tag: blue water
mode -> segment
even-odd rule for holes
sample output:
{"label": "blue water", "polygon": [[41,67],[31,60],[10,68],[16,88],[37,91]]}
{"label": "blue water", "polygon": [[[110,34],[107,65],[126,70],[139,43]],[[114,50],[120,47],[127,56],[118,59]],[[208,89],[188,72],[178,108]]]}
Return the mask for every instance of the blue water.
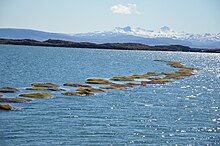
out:
{"label": "blue water", "polygon": [[[105,93],[98,93],[93,96],[67,96],[61,95],[59,91],[55,91],[49,92],[54,95],[54,99],[36,99],[29,103],[12,103],[14,107],[22,108],[22,111],[0,111],[0,145],[15,146],[74,145],[185,145],[220,145],[220,54],[193,53],[173,52],[128,51],[81,49],[20,46],[6,45],[0,45],[0,87],[7,86],[15,87],[21,90],[21,93],[26,92],[24,89],[34,82],[51,82],[61,85],[67,82],[83,82],[88,78],[96,77],[101,78],[109,78],[113,76],[122,75],[140,74],[150,71],[162,72],[163,71],[175,71],[175,69],[168,66],[164,63],[152,61],[156,59],[161,59],[173,61],[179,61],[190,67],[200,68],[202,70],[196,71],[197,75],[170,83],[165,85],[151,85],[143,87],[132,88],[124,91],[112,90]],[[13,94],[4,94],[5,97],[16,97],[19,93]],[[67,90],[75,90],[72,88],[67,88]]]}

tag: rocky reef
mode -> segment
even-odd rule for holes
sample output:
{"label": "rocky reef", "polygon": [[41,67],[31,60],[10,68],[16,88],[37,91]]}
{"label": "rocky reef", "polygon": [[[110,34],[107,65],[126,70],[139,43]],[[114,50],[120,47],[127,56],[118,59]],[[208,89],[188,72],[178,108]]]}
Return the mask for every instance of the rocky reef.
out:
{"label": "rocky reef", "polygon": [[9,104],[0,104],[0,110],[12,110],[14,108]]}
{"label": "rocky reef", "polygon": [[57,91],[62,90],[59,85],[54,84],[50,83],[34,83],[30,84],[34,87],[29,88],[26,88],[26,90],[46,90]]}
{"label": "rocky reef", "polygon": [[113,83],[105,79],[87,79],[86,82],[88,84],[113,84]]}
{"label": "rocky reef", "polygon": [[[31,90],[48,90],[49,93],[45,92],[29,93],[23,93],[19,95],[19,98],[15,98],[1,97],[4,96],[0,94],[0,102],[9,103],[13,103],[28,102],[32,101],[31,99],[21,98],[20,97],[35,98],[51,98],[54,96],[50,93],[55,91],[63,95],[80,96],[88,96],[95,95],[94,92],[107,92],[107,90],[126,90],[132,88],[154,84],[165,84],[175,82],[173,81],[178,80],[195,75],[195,71],[199,69],[195,68],[187,67],[180,62],[175,62],[163,60],[154,60],[163,63],[165,63],[177,71],[171,72],[148,72],[144,74],[136,74],[125,76],[113,76],[108,79],[96,78],[90,78],[81,83],[66,83],[62,85],[70,87],[66,90],[75,90],[73,91],[66,91],[61,93],[60,91],[63,91],[59,85],[51,83],[32,83],[30,88],[26,88],[26,91]],[[5,93],[3,94],[20,92],[18,89],[10,87],[0,87],[0,92]],[[21,110],[18,108],[14,108],[8,104],[0,104],[0,110]],[[101,93],[96,93],[99,94]]]}
{"label": "rocky reef", "polygon": [[0,102],[9,102],[16,103],[27,102],[31,102],[32,100],[31,99],[19,98],[4,98],[0,97]]}
{"label": "rocky reef", "polygon": [[77,87],[92,87],[90,85],[83,83],[66,83],[62,85],[64,86]]}
{"label": "rocky reef", "polygon": [[99,88],[106,89],[113,89],[122,90],[126,90],[128,88],[126,86],[122,85],[112,85],[108,86],[102,86]]}
{"label": "rocky reef", "polygon": [[10,87],[2,87],[1,89],[0,87],[0,92],[5,93],[11,93],[20,92],[18,89]]}
{"label": "rocky reef", "polygon": [[31,98],[52,98],[52,95],[48,93],[44,92],[40,92],[38,93],[28,93],[20,94],[19,96]]}
{"label": "rocky reef", "polygon": [[62,94],[67,95],[71,95],[84,96],[94,95],[94,93],[86,90],[82,90],[84,91],[72,91],[62,92]]}
{"label": "rocky reef", "polygon": [[86,87],[82,88],[75,89],[78,91],[83,91],[96,92],[107,92],[104,90],[99,88],[89,87]]}

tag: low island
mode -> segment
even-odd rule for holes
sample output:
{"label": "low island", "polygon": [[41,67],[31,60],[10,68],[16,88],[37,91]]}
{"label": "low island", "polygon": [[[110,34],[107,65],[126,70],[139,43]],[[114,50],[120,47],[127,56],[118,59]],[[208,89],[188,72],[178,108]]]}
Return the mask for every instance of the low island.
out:
{"label": "low island", "polygon": [[191,48],[187,46],[177,45],[171,45],[167,46],[161,45],[155,46],[151,46],[138,43],[109,43],[99,44],[87,42],[75,42],[60,40],[55,40],[49,39],[45,41],[39,41],[28,39],[10,39],[0,38],[0,44],[22,45],[31,46],[39,46],[58,47],[78,48],[86,48],[101,49],[105,49],[124,50],[137,50],[156,51],[172,51],[191,52],[196,52],[215,53],[220,53],[220,48],[211,49],[207,48],[206,49],[202,48]]}

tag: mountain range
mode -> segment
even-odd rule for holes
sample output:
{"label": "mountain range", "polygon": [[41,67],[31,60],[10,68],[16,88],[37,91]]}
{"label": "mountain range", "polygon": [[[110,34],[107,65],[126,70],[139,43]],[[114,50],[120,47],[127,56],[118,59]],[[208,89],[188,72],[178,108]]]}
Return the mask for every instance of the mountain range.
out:
{"label": "mountain range", "polygon": [[129,26],[124,27],[117,27],[111,31],[100,31],[85,33],[72,34],[54,33],[41,31],[28,29],[3,28],[0,28],[0,38],[11,39],[30,39],[40,41],[44,41],[49,39],[60,40],[70,41],[77,42],[88,42],[101,44],[104,43],[138,43],[148,45],[179,45],[188,46],[194,48],[220,48],[220,33],[213,34],[209,33],[195,34],[192,33],[178,32],[175,31],[166,26],[160,28],[160,30],[154,31],[141,28],[132,28]]}

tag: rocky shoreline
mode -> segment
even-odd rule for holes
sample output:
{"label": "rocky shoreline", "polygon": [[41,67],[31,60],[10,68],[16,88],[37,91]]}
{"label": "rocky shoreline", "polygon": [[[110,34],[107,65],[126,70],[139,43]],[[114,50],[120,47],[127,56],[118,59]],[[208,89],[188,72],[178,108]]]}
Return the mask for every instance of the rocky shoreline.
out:
{"label": "rocky shoreline", "polygon": [[39,41],[27,39],[8,39],[0,38],[0,44],[20,45],[33,46],[39,46],[58,47],[78,48],[84,48],[103,49],[123,50],[136,50],[155,51],[172,51],[191,52],[196,52],[215,53],[220,53],[220,48],[212,49],[192,48],[185,46],[178,45],[162,46],[164,45],[158,46],[151,46],[142,44],[134,43],[112,43],[98,44],[87,42],[75,42],[60,40],[54,40],[50,39],[45,41]]}

